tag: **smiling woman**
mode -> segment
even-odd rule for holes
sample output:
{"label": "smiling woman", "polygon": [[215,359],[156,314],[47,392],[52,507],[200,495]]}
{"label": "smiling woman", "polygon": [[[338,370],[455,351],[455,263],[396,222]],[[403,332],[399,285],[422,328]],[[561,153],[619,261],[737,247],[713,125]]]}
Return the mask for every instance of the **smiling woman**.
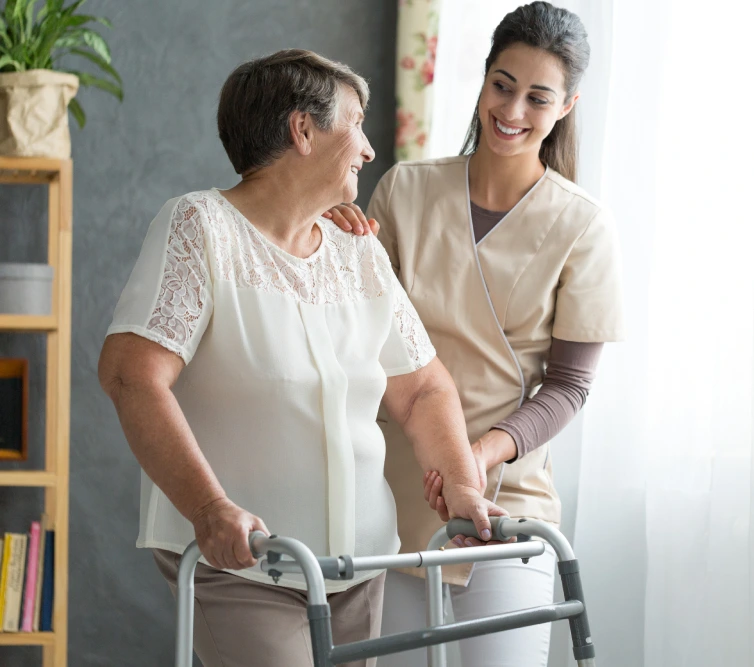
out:
{"label": "smiling woman", "polygon": [[[477,151],[483,131],[501,138],[518,129],[530,134],[521,150],[537,146],[541,161],[572,181],[577,181],[578,147],[574,106],[579,97],[578,86],[589,62],[590,51],[584,26],[575,14],[562,10],[539,14],[535,17],[520,8],[500,23],[493,36],[493,43],[485,64],[486,77],[462,152],[467,155]],[[488,128],[495,118],[502,127]]]}
{"label": "smiling woman", "polygon": [[[612,215],[575,183],[577,152],[574,117],[581,77],[590,58],[585,29],[576,14],[536,1],[507,15],[494,32],[491,49],[485,60],[485,76],[462,156],[398,163],[379,181],[366,214],[381,224],[380,236],[402,284],[406,287],[440,357],[452,375],[465,408],[466,425],[481,474],[487,479],[486,496],[517,517],[560,523],[560,501],[553,483],[549,443],[585,404],[603,344],[623,338],[618,242]],[[449,583],[455,618],[461,621],[552,602],[554,565],[551,552],[534,568],[498,564],[474,568],[444,569],[443,577]],[[402,549],[421,550],[448,513],[444,503],[444,481],[440,475],[427,476],[423,497],[410,482],[422,473],[406,456],[411,450],[394,421],[386,415],[383,427],[387,443],[386,476],[396,496]],[[546,667],[550,628],[541,626],[459,643],[463,667]],[[422,626],[424,583],[392,572],[387,578],[385,632]],[[358,228],[359,211],[340,205],[331,215],[338,224]],[[402,656],[399,662],[381,658],[383,667],[415,667]],[[425,499],[440,513],[438,518],[426,509]],[[477,543],[471,537],[460,544]]]}
{"label": "smiling woman", "polygon": [[[127,439],[143,470],[138,547],[153,549],[159,571],[175,589],[178,557],[195,538],[204,556],[195,594],[202,630],[195,633],[195,648],[205,667],[245,666],[251,654],[257,666],[311,665],[303,578],[286,574],[274,588],[249,551],[249,532],[271,529],[302,541],[318,555],[378,555],[398,551],[395,504],[384,476],[384,439],[374,420],[381,400],[409,435],[424,469],[443,469],[449,505],[489,533],[488,511],[500,515],[501,510],[481,497],[477,467],[470,450],[457,393],[390,264],[388,256],[374,236],[347,235],[319,213],[357,195],[358,170],[375,155],[361,127],[369,94],[364,80],[347,67],[305,50],[286,50],[239,66],[223,85],[218,111],[219,136],[241,181],[227,191],[210,188],[169,200],[152,222],[135,267],[116,308],[100,358],[100,382],[116,406]],[[328,586],[336,644],[379,634],[384,573],[373,571]],[[374,665],[374,660],[362,660],[354,666]]]}

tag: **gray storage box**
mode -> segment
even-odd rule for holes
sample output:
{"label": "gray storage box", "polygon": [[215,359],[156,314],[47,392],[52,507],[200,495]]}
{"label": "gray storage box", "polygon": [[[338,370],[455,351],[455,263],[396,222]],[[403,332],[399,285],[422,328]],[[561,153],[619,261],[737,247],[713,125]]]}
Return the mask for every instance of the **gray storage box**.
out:
{"label": "gray storage box", "polygon": [[53,268],[46,264],[0,263],[0,314],[50,315],[52,311],[52,290]]}

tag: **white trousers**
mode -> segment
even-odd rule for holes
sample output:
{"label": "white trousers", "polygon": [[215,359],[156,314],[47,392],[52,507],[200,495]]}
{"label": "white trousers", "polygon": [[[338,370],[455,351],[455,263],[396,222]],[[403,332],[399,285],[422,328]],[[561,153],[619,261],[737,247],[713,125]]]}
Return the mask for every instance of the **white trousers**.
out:
{"label": "white trousers", "polygon": [[[449,590],[453,616],[456,622],[553,603],[556,557],[551,547],[547,545],[543,555],[532,558],[526,565],[519,559],[477,563],[468,587],[452,585],[443,588]],[[448,646],[448,667],[547,667],[550,637],[550,623],[467,639]],[[386,579],[382,629],[383,635],[426,627],[426,592],[424,579],[389,571]],[[422,649],[378,658],[378,667],[427,667],[427,650]]]}

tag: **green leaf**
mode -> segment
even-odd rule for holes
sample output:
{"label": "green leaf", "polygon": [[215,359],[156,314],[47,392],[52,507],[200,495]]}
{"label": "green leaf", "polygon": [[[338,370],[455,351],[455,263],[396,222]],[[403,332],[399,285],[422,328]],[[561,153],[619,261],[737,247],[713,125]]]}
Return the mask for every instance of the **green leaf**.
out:
{"label": "green leaf", "polygon": [[2,18],[0,18],[0,41],[6,49],[10,49],[12,46],[12,42],[7,32],[7,26]]}
{"label": "green leaf", "polygon": [[[0,71],[23,71],[23,66],[9,55],[0,56]],[[12,69],[5,69],[10,68]]]}
{"label": "green leaf", "polygon": [[40,34],[39,43],[37,47],[38,58],[41,59],[49,60],[56,43],[62,35],[63,29],[59,21],[52,19],[44,34]]}
{"label": "green leaf", "polygon": [[111,59],[109,48],[102,36],[90,29],[84,28],[67,32],[58,39],[57,39],[52,48],[54,50],[62,48],[70,48],[89,47],[102,58],[105,62],[110,63]]}
{"label": "green leaf", "polygon": [[61,12],[63,16],[69,17],[87,0],[76,0],[75,2],[67,7]]}
{"label": "green leaf", "polygon": [[104,71],[114,78],[117,82],[122,84],[122,79],[116,70],[108,63],[101,58],[98,54],[83,50],[82,49],[72,48],[69,53],[78,55],[87,59],[94,63]]}
{"label": "green leaf", "polygon": [[111,63],[111,55],[109,47],[103,37],[98,33],[90,29],[84,28],[81,32],[85,42],[88,46],[104,59],[107,63]]}
{"label": "green leaf", "polygon": [[24,9],[29,0],[6,0],[5,17],[9,24],[13,23],[19,20],[23,15]]}
{"label": "green leaf", "polygon": [[71,17],[66,21],[70,27],[77,27],[86,23],[93,22],[97,22],[109,28],[112,28],[112,24],[108,19],[89,15],[80,15]]}
{"label": "green leaf", "polygon": [[71,70],[64,70],[70,73],[76,75],[79,79],[81,86],[92,86],[97,87],[115,96],[121,101],[123,100],[123,94],[121,86],[108,80],[96,77],[88,73]]}
{"label": "green leaf", "polygon": [[46,0],[46,5],[48,12],[53,13],[57,13],[61,11],[63,7],[64,0]]}
{"label": "green leaf", "polygon": [[78,124],[80,128],[84,127],[86,123],[86,115],[83,109],[78,101],[74,97],[69,103],[68,108],[71,112]]}
{"label": "green leaf", "polygon": [[34,26],[34,17],[35,1],[31,0],[26,8],[25,17],[25,28],[24,33],[26,41],[31,38],[33,26]]}

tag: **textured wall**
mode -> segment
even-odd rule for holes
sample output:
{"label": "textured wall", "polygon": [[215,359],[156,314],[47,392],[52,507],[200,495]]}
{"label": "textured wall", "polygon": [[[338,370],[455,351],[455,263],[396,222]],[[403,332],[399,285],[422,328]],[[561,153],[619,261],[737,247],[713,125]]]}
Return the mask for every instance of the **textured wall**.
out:
{"label": "textured wall", "polygon": [[[379,157],[363,171],[360,202],[366,202],[377,180],[392,163],[395,0],[362,0],[358,2],[285,0],[104,0],[86,5],[89,12],[109,17],[116,27],[108,34],[115,62],[124,79],[126,98],[122,105],[100,91],[83,90],[78,96],[90,118],[83,133],[73,127],[74,187],[74,249],[71,460],[70,667],[168,665],[172,661],[173,602],[149,555],[133,548],[138,525],[138,469],[123,438],[112,406],[99,389],[96,376],[98,353],[115,304],[135,260],[150,220],[167,199],[194,189],[231,186],[236,180],[215,133],[214,114],[220,86],[235,64],[284,47],[309,48],[349,64],[371,81],[373,99],[365,128]],[[45,261],[45,194],[43,187],[0,187],[0,261]],[[38,450],[43,438],[44,337],[1,335],[1,356],[28,356],[32,361],[31,447]],[[41,495],[36,491],[0,489],[0,530],[27,530],[28,521],[41,511]],[[38,649],[0,647],[0,664],[6,667],[41,665]],[[28,466],[42,465],[36,452]]]}

